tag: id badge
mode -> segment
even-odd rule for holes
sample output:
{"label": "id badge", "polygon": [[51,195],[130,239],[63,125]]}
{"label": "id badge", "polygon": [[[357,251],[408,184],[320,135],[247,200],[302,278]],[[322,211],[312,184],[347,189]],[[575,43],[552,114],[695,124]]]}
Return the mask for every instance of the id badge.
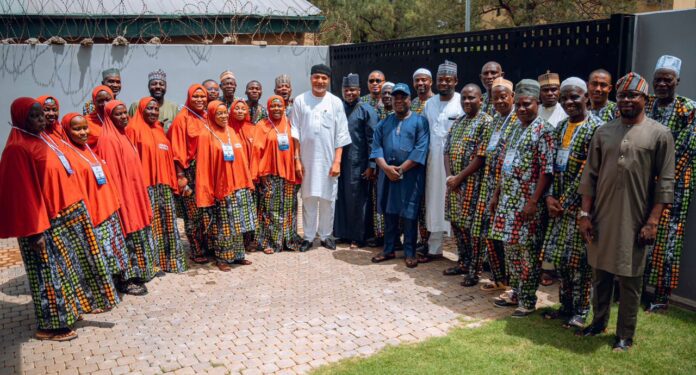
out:
{"label": "id badge", "polygon": [[96,179],[98,185],[100,186],[106,184],[106,178],[105,174],[101,165],[92,165],[91,168]]}
{"label": "id badge", "polygon": [[59,154],[57,155],[61,163],[65,169],[69,176],[73,174],[73,171],[69,162],[65,156],[61,154]]}
{"label": "id badge", "polygon": [[279,133],[277,137],[278,138],[279,150],[281,151],[285,151],[289,149],[289,139],[287,134],[285,133]]}
{"label": "id badge", "polygon": [[556,159],[556,163],[555,161],[557,171],[562,172],[566,171],[570,150],[568,149],[559,149],[557,152]]}
{"label": "id badge", "polygon": [[513,166],[516,156],[516,150],[508,150],[506,153],[503,163],[503,168],[502,166],[503,171],[507,173],[511,173],[513,168]]}
{"label": "id badge", "polygon": [[486,151],[491,152],[495,150],[499,142],[501,135],[501,131],[497,131],[493,133],[487,146]]}
{"label": "id badge", "polygon": [[223,142],[222,146],[224,161],[234,161],[235,157],[234,156],[234,152],[233,148],[231,144],[224,144]]}

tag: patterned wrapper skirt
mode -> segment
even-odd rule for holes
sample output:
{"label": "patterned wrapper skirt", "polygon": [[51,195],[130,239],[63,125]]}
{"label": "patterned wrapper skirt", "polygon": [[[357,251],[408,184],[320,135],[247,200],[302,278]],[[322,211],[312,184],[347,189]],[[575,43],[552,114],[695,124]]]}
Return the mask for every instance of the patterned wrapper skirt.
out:
{"label": "patterned wrapper skirt", "polygon": [[178,229],[176,225],[176,207],[175,198],[171,187],[163,184],[148,187],[148,194],[153,211],[152,230],[160,269],[166,272],[174,272],[178,273],[186,271],[188,266],[186,262],[184,249],[180,240]]}
{"label": "patterned wrapper skirt", "polygon": [[203,208],[203,220],[211,249],[217,261],[231,263],[245,259],[245,251],[244,234],[253,232],[256,227],[256,209],[252,191],[248,189],[241,189],[232,193],[223,200],[217,201],[214,206]]}
{"label": "patterned wrapper skirt", "polygon": [[43,233],[46,246],[40,251],[33,250],[27,237],[18,240],[32,295],[35,313],[39,329],[55,329],[71,327],[82,313],[88,313],[96,309],[108,309],[114,307],[119,300],[107,262],[99,247],[89,214],[83,202],[78,202],[62,210],[57,217],[51,220],[51,228]]}
{"label": "patterned wrapper skirt", "polygon": [[177,216],[184,219],[185,231],[186,236],[190,245],[190,254],[191,258],[204,257],[208,255],[207,250],[210,246],[206,243],[205,226],[202,222],[202,210],[196,205],[195,196],[195,186],[196,164],[194,159],[186,170],[183,171],[188,181],[188,185],[192,190],[192,194],[188,196],[178,195],[175,200]]}
{"label": "patterned wrapper skirt", "polygon": [[116,212],[94,228],[94,231],[101,250],[107,262],[107,265],[112,275],[122,275],[125,280],[134,277],[129,262],[127,249],[119,214]]}
{"label": "patterned wrapper skirt", "polygon": [[131,233],[126,236],[126,244],[129,254],[129,262],[130,266],[129,275],[126,279],[135,278],[142,282],[147,282],[154,278],[159,269],[159,260],[151,225],[139,230]]}
{"label": "patterned wrapper skirt", "polygon": [[297,233],[297,216],[298,204],[297,195],[300,185],[290,183],[280,177],[269,175],[261,178],[256,187],[258,192],[258,227],[256,231],[257,242],[262,249],[270,248],[277,252],[281,251],[285,247],[291,250],[298,250],[301,239]]}
{"label": "patterned wrapper skirt", "polygon": [[384,237],[385,224],[384,221],[384,215],[378,212],[377,193],[377,182],[370,182],[370,194],[372,219],[374,231],[374,236],[376,239],[380,239]]}

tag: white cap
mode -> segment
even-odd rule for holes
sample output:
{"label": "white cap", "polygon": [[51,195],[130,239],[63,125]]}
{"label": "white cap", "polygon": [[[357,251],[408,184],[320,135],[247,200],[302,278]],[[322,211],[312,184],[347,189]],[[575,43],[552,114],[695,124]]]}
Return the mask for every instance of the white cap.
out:
{"label": "white cap", "polygon": [[659,58],[655,68],[655,71],[662,69],[670,70],[674,72],[678,78],[679,77],[681,68],[682,60],[674,56],[668,55],[664,55]]}
{"label": "white cap", "polygon": [[564,88],[564,87],[573,86],[579,88],[584,92],[587,93],[587,86],[584,80],[581,79],[577,77],[570,77],[561,82],[560,89],[561,90],[565,89]]}
{"label": "white cap", "polygon": [[417,75],[425,75],[431,78],[432,80],[432,75],[430,71],[428,69],[424,68],[420,68],[416,70],[413,75],[413,79],[415,79]]}

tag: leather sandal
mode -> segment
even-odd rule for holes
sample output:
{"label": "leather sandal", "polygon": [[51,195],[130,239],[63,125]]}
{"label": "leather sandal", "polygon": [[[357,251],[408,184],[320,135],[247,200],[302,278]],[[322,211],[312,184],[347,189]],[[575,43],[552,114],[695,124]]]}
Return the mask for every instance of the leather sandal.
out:
{"label": "leather sandal", "polygon": [[263,250],[264,254],[271,255],[269,254],[273,254],[276,252],[271,248],[266,248]]}
{"label": "leather sandal", "polygon": [[409,257],[405,259],[405,263],[406,267],[410,268],[414,268],[418,266],[419,260],[414,257]]}
{"label": "leather sandal", "polygon": [[252,263],[252,261],[246,259],[242,259],[240,260],[235,260],[234,262],[235,264],[244,265],[251,265]]}
{"label": "leather sandal", "polygon": [[227,263],[223,262],[216,262],[216,265],[220,271],[225,272],[229,272],[231,271],[231,267]]}
{"label": "leather sandal", "polygon": [[389,260],[395,259],[395,255],[393,253],[388,255],[382,254],[372,257],[371,260],[374,263],[378,263],[383,262]]}

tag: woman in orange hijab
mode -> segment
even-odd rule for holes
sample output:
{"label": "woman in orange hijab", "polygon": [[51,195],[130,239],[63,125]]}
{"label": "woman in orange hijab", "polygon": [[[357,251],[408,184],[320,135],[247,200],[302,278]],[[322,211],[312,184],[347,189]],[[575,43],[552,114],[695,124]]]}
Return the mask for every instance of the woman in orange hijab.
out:
{"label": "woman in orange hijab", "polygon": [[[129,269],[128,251],[125,244],[125,240],[118,210],[120,206],[115,188],[113,179],[108,172],[105,164],[92,150],[86,143],[89,135],[89,129],[86,119],[77,113],[67,113],[60,123],[66,138],[60,141],[64,146],[78,181],[85,192],[85,202],[94,226],[96,238],[106,258],[111,274],[117,277]],[[118,289],[123,289],[123,280],[117,280]]]}
{"label": "woman in orange hijab", "polygon": [[11,104],[12,130],[0,161],[0,238],[17,237],[30,286],[38,328],[36,335],[37,339],[61,341],[74,339],[78,335],[71,329],[81,314],[91,312],[96,309],[109,309],[119,301],[111,275],[96,240],[92,223],[83,199],[85,195],[80,185],[73,166],[63,152],[44,131],[46,124],[45,115],[39,102],[32,98],[18,98]]}
{"label": "woman in orange hijab", "polygon": [[213,101],[208,105],[207,123],[199,135],[196,159],[196,188],[195,195],[196,203],[202,213],[203,226],[207,228],[207,242],[214,254],[218,268],[225,272],[231,271],[230,264],[248,265],[252,263],[245,259],[244,233],[252,232],[256,225],[256,211],[252,194],[253,186],[244,140],[229,125],[227,105],[220,101]]}
{"label": "woman in orange hijab", "polygon": [[88,141],[89,146],[95,149],[97,140],[102,132],[105,120],[105,116],[104,112],[106,104],[113,99],[114,96],[112,91],[108,86],[101,85],[94,88],[92,92],[92,101],[94,104],[94,111],[86,115],[85,119],[87,120],[90,130]]}
{"label": "woman in orange hijab", "polygon": [[145,97],[140,100],[133,117],[127,124],[126,133],[138,152],[150,201],[153,211],[152,229],[155,237],[159,258],[160,267],[167,272],[184,272],[187,268],[184,250],[179,237],[179,233],[176,224],[176,207],[174,195],[178,188],[171,145],[164,132],[163,126],[159,121],[159,104],[153,97]]}
{"label": "woman in orange hijab", "polygon": [[[92,147],[95,154],[105,161],[108,172],[114,181],[114,185],[121,206],[119,211],[121,218],[129,254],[130,266],[123,277],[126,281],[126,292],[139,295],[147,292],[144,283],[152,279],[160,269],[159,260],[151,228],[152,212],[137,151],[125,134],[124,129],[128,122],[128,117],[125,105],[119,101],[109,101],[104,107],[104,124],[96,141],[96,147]],[[90,133],[87,144],[92,137],[91,131],[95,128],[90,124]]]}
{"label": "woman in orange hijab", "polygon": [[202,225],[201,213],[196,204],[195,195],[195,190],[197,139],[201,131],[205,129],[206,124],[207,94],[205,87],[199,84],[192,84],[188,90],[186,104],[174,119],[168,131],[167,136],[171,143],[177,175],[177,183],[179,188],[180,196],[178,200],[180,216],[184,218],[186,235],[189,241],[191,252],[191,259],[197,263],[208,263],[207,250],[209,246],[206,242],[205,229]]}
{"label": "woman in orange hijab", "polygon": [[268,99],[268,109],[269,117],[256,124],[254,131],[251,155],[251,171],[256,185],[258,200],[258,219],[259,223],[256,233],[257,241],[267,255],[287,248],[293,250],[298,250],[302,240],[297,234],[297,194],[302,180],[295,174],[295,152],[294,143],[290,136],[290,124],[285,114],[285,106],[282,97],[275,95]]}
{"label": "woman in orange hijab", "polygon": [[244,138],[244,142],[249,146],[248,150],[250,153],[254,133],[255,125],[250,122],[250,111],[246,102],[241,99],[236,99],[230,107],[229,121],[229,125],[234,129],[236,133]]}
{"label": "woman in orange hijab", "polygon": [[64,136],[64,132],[59,120],[60,109],[58,100],[51,96],[46,95],[36,98],[42,106],[47,122],[45,133],[48,135],[57,143],[62,147],[61,142]]}

